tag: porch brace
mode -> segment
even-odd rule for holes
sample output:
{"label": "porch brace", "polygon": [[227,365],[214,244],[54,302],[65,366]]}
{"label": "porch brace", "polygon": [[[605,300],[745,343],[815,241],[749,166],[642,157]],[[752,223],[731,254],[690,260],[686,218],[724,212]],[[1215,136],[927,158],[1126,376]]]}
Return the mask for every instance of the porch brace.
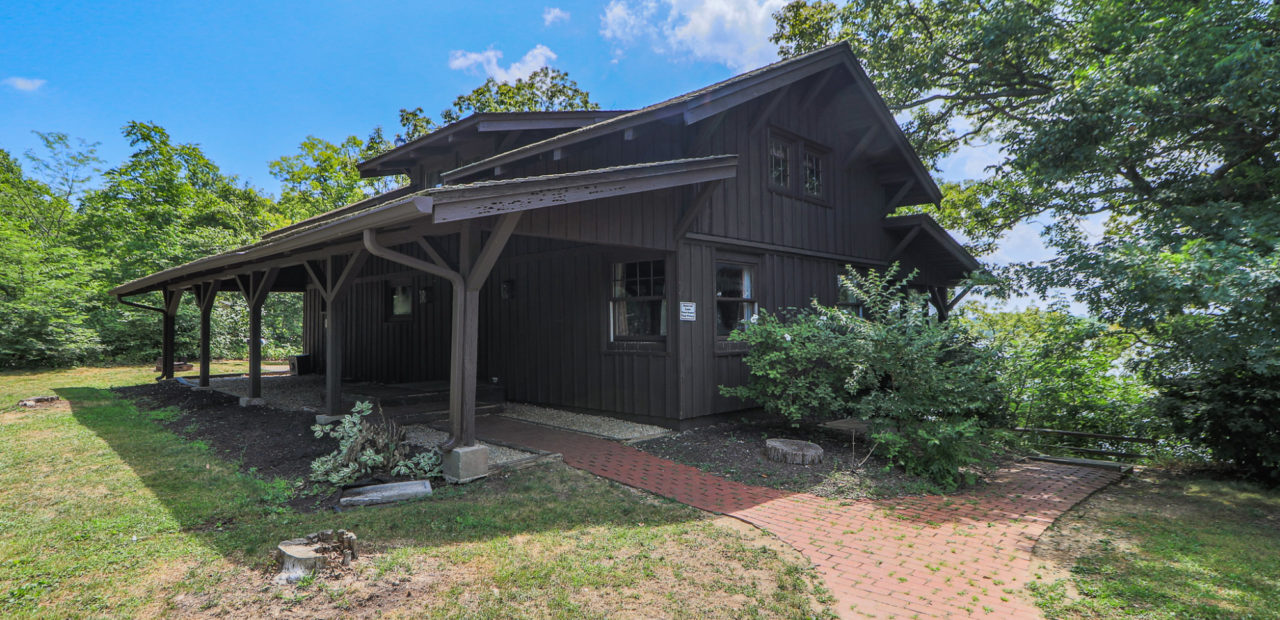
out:
{"label": "porch brace", "polygon": [[446,451],[475,445],[475,397],[478,344],[478,322],[479,292],[520,219],[521,212],[501,214],[495,229],[474,261],[469,260],[465,230],[462,234],[464,241],[460,246],[459,270],[452,269],[435,252],[430,252],[436,262],[428,262],[391,249],[379,243],[375,229],[363,230],[363,241],[366,250],[372,255],[446,279],[451,283],[453,296],[450,374],[450,438],[441,448]]}
{"label": "porch brace", "polygon": [[123,295],[117,295],[117,301],[125,305],[137,308],[161,313],[163,318],[162,327],[162,342],[161,375],[155,380],[174,379],[176,316],[183,292],[182,290],[172,290],[162,289],[163,308],[159,308],[141,303],[126,300]]}

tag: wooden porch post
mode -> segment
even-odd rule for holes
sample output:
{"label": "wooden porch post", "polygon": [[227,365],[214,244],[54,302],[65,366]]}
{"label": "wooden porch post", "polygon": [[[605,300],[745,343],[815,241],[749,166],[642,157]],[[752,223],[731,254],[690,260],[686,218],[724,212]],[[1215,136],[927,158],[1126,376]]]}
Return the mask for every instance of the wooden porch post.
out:
{"label": "wooden porch post", "polygon": [[342,326],[344,322],[344,314],[342,300],[355,274],[359,272],[368,255],[364,250],[358,250],[348,256],[340,274],[334,267],[333,256],[325,257],[322,273],[318,273],[309,261],[303,264],[312,283],[318,290],[324,302],[325,318],[325,408],[327,415],[342,415],[342,396],[341,391],[343,343]]}
{"label": "wooden porch post", "polygon": [[160,379],[174,379],[176,316],[183,291],[166,289],[162,292],[164,304],[162,331],[162,343],[161,372]]}
{"label": "wooden porch post", "polygon": [[236,276],[249,307],[250,316],[249,357],[250,394],[248,403],[241,404],[256,404],[252,402],[261,398],[261,313],[262,307],[279,272],[279,268],[271,268],[263,272],[254,272],[244,276]]}
{"label": "wooden porch post", "polygon": [[193,289],[201,313],[200,322],[200,334],[199,353],[200,357],[199,380],[198,387],[210,387],[210,373],[211,355],[210,351],[211,313],[214,301],[221,285],[221,281],[214,281],[196,285]]}

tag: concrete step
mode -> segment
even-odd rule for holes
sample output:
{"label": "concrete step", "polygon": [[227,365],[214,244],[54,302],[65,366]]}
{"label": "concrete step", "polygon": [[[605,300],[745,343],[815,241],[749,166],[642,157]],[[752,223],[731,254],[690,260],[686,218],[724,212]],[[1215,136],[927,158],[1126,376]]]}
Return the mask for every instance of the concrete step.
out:
{"label": "concrete step", "polygon": [[1059,457],[1047,455],[1036,455],[1029,458],[1038,461],[1081,466],[1116,471],[1125,474],[1131,473],[1135,467],[1131,464],[1112,461],[1067,457]]}

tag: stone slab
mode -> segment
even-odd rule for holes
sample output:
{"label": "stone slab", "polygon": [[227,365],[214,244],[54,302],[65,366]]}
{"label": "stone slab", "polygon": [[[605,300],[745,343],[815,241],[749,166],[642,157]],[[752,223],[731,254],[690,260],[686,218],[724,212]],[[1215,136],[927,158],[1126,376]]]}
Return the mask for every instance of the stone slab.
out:
{"label": "stone slab", "polygon": [[350,489],[344,492],[339,504],[344,507],[350,507],[382,504],[424,497],[432,494],[432,488],[429,481],[423,480],[373,485]]}

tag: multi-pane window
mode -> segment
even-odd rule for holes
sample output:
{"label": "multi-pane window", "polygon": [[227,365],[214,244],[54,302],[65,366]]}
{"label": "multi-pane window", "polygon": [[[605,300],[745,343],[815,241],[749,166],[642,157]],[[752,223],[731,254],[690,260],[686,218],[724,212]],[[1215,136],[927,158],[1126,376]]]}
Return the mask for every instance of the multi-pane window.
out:
{"label": "multi-pane window", "polygon": [[768,146],[770,183],[776,187],[789,188],[791,184],[791,144],[781,138],[771,137]]}
{"label": "multi-pane window", "polygon": [[802,164],[803,172],[803,191],[805,195],[818,198],[824,197],[823,182],[823,159],[822,155],[809,148],[804,148],[803,153],[803,160]]}
{"label": "multi-pane window", "polygon": [[660,340],[667,335],[667,308],[665,296],[665,260],[651,260],[613,264],[610,316],[613,340]]}
{"label": "multi-pane window", "polygon": [[825,203],[830,199],[829,189],[826,185],[828,173],[826,160],[827,150],[819,145],[779,131],[770,132],[767,144],[767,163],[768,185],[771,190],[819,202]]}
{"label": "multi-pane window", "polygon": [[753,291],[753,268],[746,265],[730,263],[716,263],[716,335],[724,338],[756,314],[757,306]]}
{"label": "multi-pane window", "polygon": [[412,316],[413,308],[413,290],[411,286],[406,284],[388,284],[386,297],[387,301],[387,316],[388,320],[407,319]]}

